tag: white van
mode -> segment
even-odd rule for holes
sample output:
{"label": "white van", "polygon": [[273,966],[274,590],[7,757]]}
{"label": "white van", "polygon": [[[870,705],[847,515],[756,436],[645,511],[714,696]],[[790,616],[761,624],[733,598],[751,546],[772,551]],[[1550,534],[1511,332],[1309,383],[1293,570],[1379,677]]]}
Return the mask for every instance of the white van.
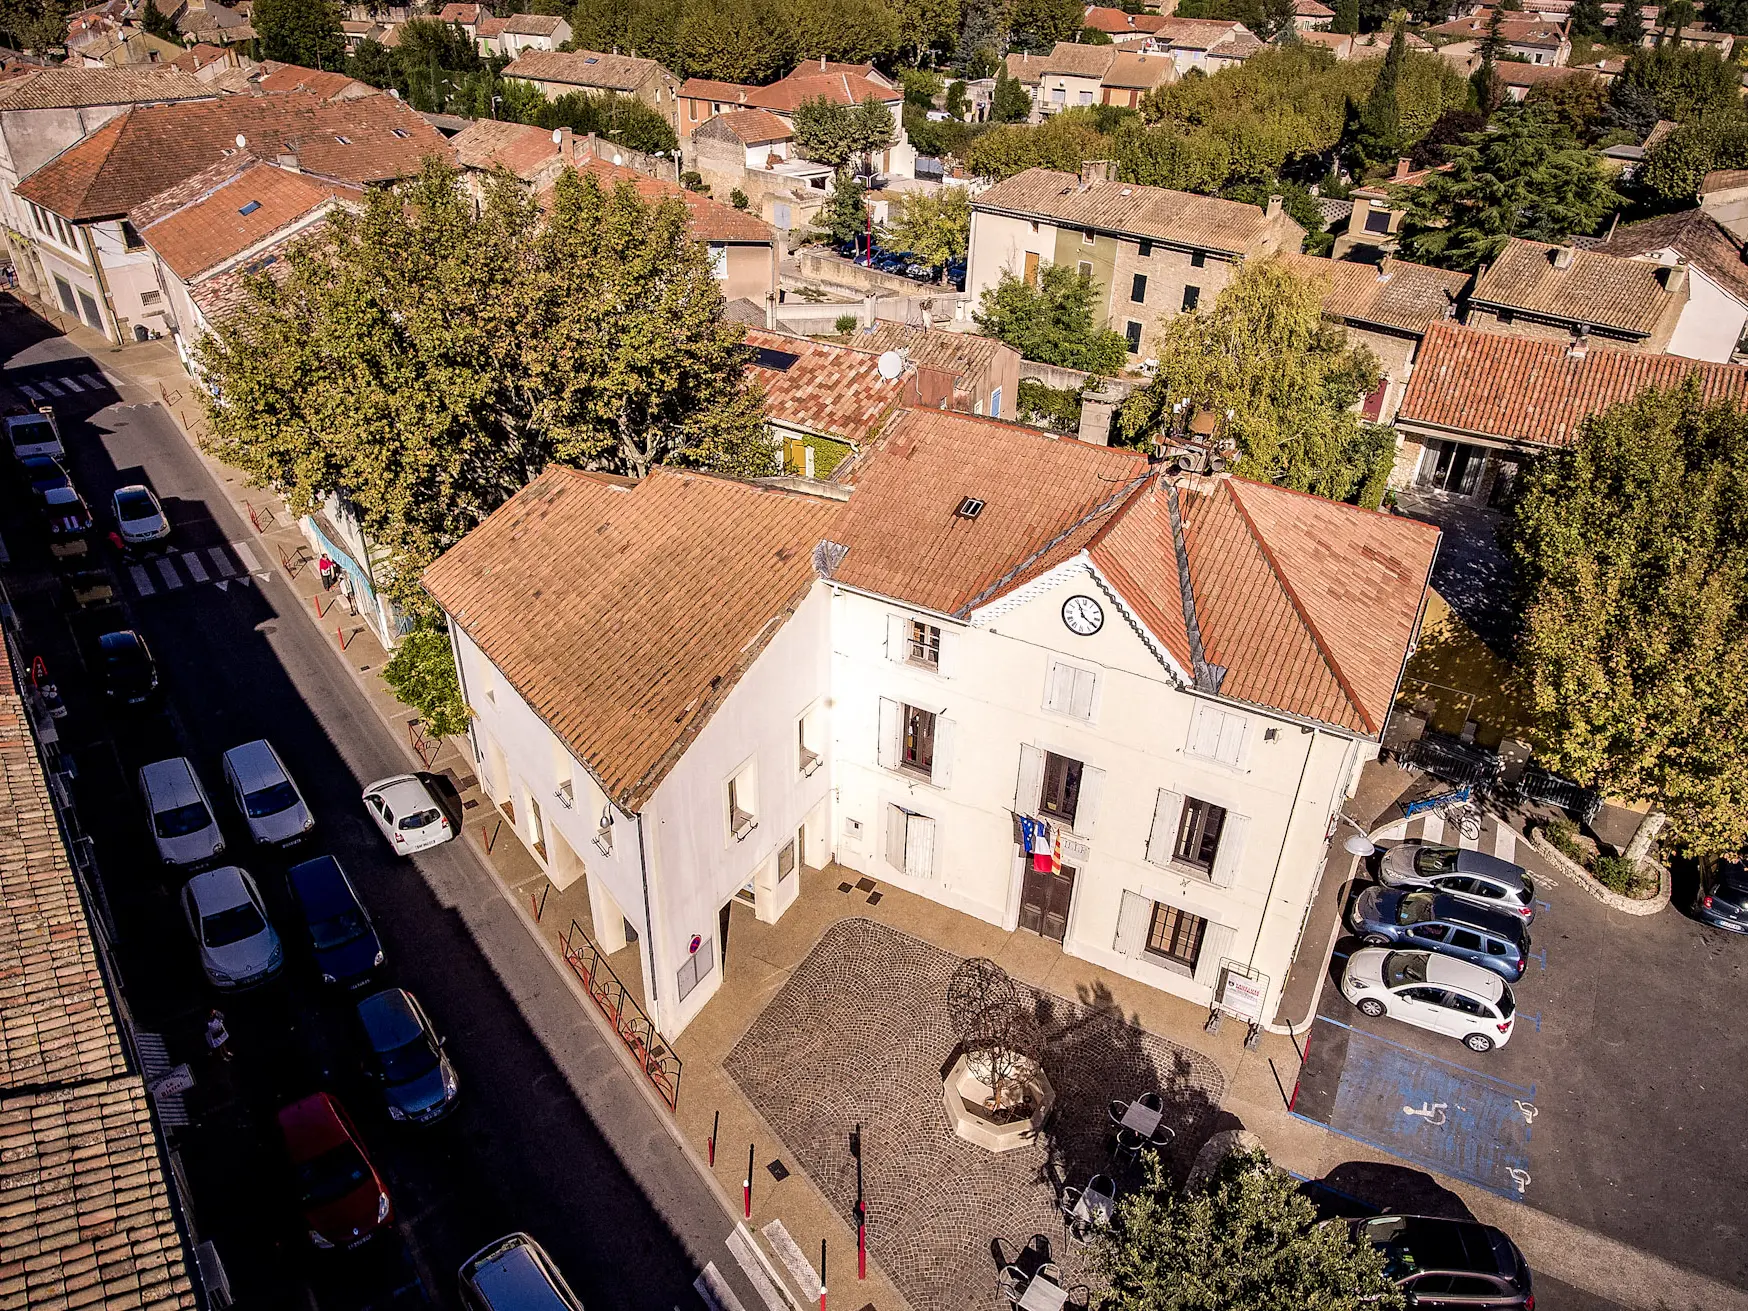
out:
{"label": "white van", "polygon": [[4,422],[8,441],[16,458],[22,459],[33,456],[46,456],[60,460],[65,454],[52,408],[44,405],[37,413],[26,413],[6,416]]}
{"label": "white van", "polygon": [[225,842],[211,803],[189,761],[180,757],[153,762],[139,769],[138,780],[159,858],[169,866],[194,866],[224,854]]}

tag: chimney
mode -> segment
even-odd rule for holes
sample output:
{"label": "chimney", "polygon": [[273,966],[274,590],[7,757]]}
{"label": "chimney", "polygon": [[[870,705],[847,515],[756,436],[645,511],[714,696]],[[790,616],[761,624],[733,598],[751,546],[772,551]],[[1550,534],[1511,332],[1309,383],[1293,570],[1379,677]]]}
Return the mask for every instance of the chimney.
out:
{"label": "chimney", "polygon": [[1687,288],[1688,268],[1684,262],[1671,266],[1665,267],[1662,271],[1662,279],[1665,290],[1674,295],[1681,295]]}
{"label": "chimney", "polygon": [[1393,181],[1400,181],[1406,178],[1411,171],[1412,163],[1411,158],[1398,158]]}
{"label": "chimney", "polygon": [[1114,180],[1115,164],[1110,160],[1084,160],[1080,167],[1080,183],[1084,186],[1096,181],[1109,182]]}
{"label": "chimney", "polygon": [[1571,268],[1576,250],[1571,244],[1556,246],[1552,255],[1553,266],[1558,270],[1565,270]]}
{"label": "chimney", "polygon": [[556,130],[555,139],[558,157],[563,161],[572,158],[574,154],[573,130],[568,127],[561,127]]}
{"label": "chimney", "polygon": [[276,163],[281,169],[295,173],[301,172],[299,157],[295,152],[285,152],[278,155]]}
{"label": "chimney", "polygon": [[1585,359],[1588,351],[1588,329],[1581,329],[1574,337],[1568,348],[1567,357],[1576,361]]}
{"label": "chimney", "polygon": [[822,73],[827,71],[827,61],[826,56],[822,54],[820,58],[820,69]]}
{"label": "chimney", "polygon": [[1284,197],[1279,194],[1272,194],[1268,198],[1265,214],[1266,219],[1271,220],[1279,218],[1283,211]]}

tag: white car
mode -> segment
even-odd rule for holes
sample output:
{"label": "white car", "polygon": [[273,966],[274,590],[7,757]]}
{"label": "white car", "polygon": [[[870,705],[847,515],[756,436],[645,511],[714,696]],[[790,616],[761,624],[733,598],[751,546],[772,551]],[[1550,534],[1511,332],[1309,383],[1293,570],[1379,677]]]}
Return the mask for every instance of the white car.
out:
{"label": "white car", "polygon": [[363,791],[363,801],[367,810],[397,854],[408,855],[452,840],[456,835],[441,805],[422,780],[413,774],[389,777],[373,783]]}
{"label": "white car", "polygon": [[274,750],[266,740],[257,740],[230,749],[223,756],[224,776],[238,810],[242,813],[253,840],[262,845],[287,846],[300,841],[315,828],[315,821],[299,791]]}
{"label": "white car", "polygon": [[7,416],[4,421],[7,437],[15,456],[21,460],[33,456],[45,456],[60,460],[65,454],[52,408],[43,406],[37,413],[26,413]]}
{"label": "white car", "polygon": [[1342,994],[1364,1014],[1375,1017],[1383,1015],[1459,1039],[1474,1052],[1483,1053],[1506,1044],[1513,1030],[1516,1005],[1511,986],[1491,970],[1455,958],[1422,951],[1396,951],[1383,948],[1362,948],[1349,957],[1341,984]]}
{"label": "white car", "polygon": [[185,918],[198,945],[202,967],[213,987],[233,991],[267,982],[282,969],[284,957],[281,942],[268,919],[260,891],[249,874],[236,866],[224,866],[194,875],[183,888],[181,898]]}
{"label": "white car", "polygon": [[147,486],[135,484],[118,488],[112,495],[112,507],[120,535],[124,543],[130,546],[141,545],[169,537],[171,526],[157,497]]}
{"label": "white car", "polygon": [[226,845],[211,803],[187,758],[173,758],[150,763],[139,770],[138,783],[145,804],[158,854],[165,865],[189,867],[222,855]]}

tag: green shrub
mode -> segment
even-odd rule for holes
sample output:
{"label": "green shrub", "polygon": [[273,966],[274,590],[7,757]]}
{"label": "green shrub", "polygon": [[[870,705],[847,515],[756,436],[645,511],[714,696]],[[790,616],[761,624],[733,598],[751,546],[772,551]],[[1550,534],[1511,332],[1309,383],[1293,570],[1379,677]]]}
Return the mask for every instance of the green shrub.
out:
{"label": "green shrub", "polygon": [[731,191],[729,199],[734,208],[744,211],[748,209],[750,204],[750,198],[743,190],[736,188]]}
{"label": "green shrub", "polygon": [[1052,388],[1036,379],[1024,378],[1019,381],[1017,403],[1020,416],[1027,421],[1042,422],[1052,430],[1065,433],[1078,432],[1082,406],[1082,394],[1080,390],[1069,388]]}
{"label": "green shrub", "polygon": [[1639,872],[1635,862],[1623,856],[1602,855],[1596,859],[1594,874],[1598,882],[1611,891],[1621,894],[1632,894],[1639,880]]}
{"label": "green shrub", "polygon": [[841,335],[847,335],[854,332],[860,322],[856,314],[844,314],[837,317],[834,323],[835,331]]}
{"label": "green shrub", "polygon": [[1560,853],[1588,869],[1593,860],[1591,853],[1578,841],[1578,828],[1571,820],[1559,818],[1548,822],[1542,830],[1549,843]]}

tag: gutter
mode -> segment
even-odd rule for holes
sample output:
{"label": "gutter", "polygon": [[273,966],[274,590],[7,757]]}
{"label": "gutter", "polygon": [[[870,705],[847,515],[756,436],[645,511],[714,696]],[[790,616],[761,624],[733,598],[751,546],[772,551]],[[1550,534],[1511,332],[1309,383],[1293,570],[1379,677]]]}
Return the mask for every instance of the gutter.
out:
{"label": "gutter", "polygon": [[[648,998],[651,1014],[650,1018],[657,1031],[661,1032],[658,979],[654,951],[655,937],[650,895],[647,848],[642,811],[636,814],[639,848],[641,884],[645,917],[645,937],[648,961],[647,974]],[[719,961],[717,968],[722,968]]]}

